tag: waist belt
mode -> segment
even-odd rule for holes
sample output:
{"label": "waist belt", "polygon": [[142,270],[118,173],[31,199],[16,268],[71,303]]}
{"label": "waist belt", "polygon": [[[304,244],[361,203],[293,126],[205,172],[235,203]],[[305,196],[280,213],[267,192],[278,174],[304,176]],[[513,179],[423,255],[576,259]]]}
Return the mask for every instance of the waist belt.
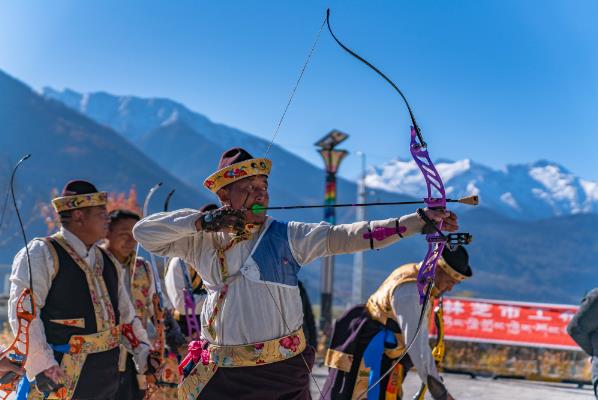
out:
{"label": "waist belt", "polygon": [[[65,400],[70,400],[74,393],[84,364],[88,354],[98,353],[111,350],[119,346],[121,334],[121,326],[119,325],[107,330],[93,334],[83,335],[72,335],[68,344],[56,345],[50,345],[53,350],[64,354],[60,366],[66,376],[65,386],[67,394]],[[23,376],[17,395],[18,400],[27,398],[36,400],[45,398],[43,394],[36,390],[31,393],[27,378]]]}
{"label": "waist belt", "polygon": [[114,349],[119,346],[121,335],[121,325],[117,325],[111,329],[96,333],[87,335],[72,335],[69,341],[70,349],[68,355],[89,354],[102,352]]}
{"label": "waist belt", "polygon": [[222,346],[195,341],[189,344],[189,352],[179,367],[179,371],[183,379],[179,386],[178,393],[180,399],[196,398],[200,393],[219,367],[227,368],[242,367],[251,367],[283,361],[302,353],[306,347],[306,342],[302,327],[290,334],[283,337],[261,342],[239,345],[228,345]]}

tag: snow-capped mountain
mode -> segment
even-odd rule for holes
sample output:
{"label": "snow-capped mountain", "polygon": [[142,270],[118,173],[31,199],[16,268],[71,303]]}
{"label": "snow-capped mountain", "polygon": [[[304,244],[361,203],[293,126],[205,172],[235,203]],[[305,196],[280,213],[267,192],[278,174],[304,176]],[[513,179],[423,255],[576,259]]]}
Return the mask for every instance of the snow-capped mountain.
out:
{"label": "snow-capped mountain", "polygon": [[[444,181],[447,197],[455,198],[475,194],[480,196],[481,204],[507,216],[519,219],[536,219],[575,214],[598,212],[598,182],[584,180],[574,175],[564,167],[552,162],[542,160],[531,164],[509,165],[501,170],[496,170],[466,159],[458,161],[440,160],[434,164]],[[415,196],[424,192],[425,182],[414,161],[398,159],[387,163],[380,167],[373,167],[366,176],[366,182],[369,188],[378,189]]]}
{"label": "snow-capped mountain", "polygon": [[144,136],[153,130],[183,124],[194,130],[200,135],[209,140],[217,141],[224,148],[234,145],[251,148],[255,147],[260,149],[255,153],[262,153],[269,142],[255,136],[226,125],[215,123],[205,116],[191,110],[181,103],[165,98],[143,98],[135,96],[118,96],[104,92],[80,93],[67,88],[61,91],[48,87],[44,87],[41,94],[47,98],[57,100],[103,125],[108,126],[120,133],[131,142],[138,144],[145,140]]}

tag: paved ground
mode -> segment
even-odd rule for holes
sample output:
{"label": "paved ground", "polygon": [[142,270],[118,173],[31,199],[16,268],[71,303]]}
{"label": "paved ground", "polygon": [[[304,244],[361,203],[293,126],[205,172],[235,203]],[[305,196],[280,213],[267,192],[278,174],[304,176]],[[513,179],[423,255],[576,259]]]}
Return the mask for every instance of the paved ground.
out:
{"label": "paved ground", "polygon": [[[587,385],[578,390],[577,385],[513,380],[494,380],[486,378],[471,379],[467,376],[450,374],[444,374],[444,378],[451,393],[458,400],[576,400],[594,400],[593,391]],[[410,400],[419,388],[421,382],[415,373],[409,373],[404,387],[405,395],[405,400]],[[322,389],[327,372],[326,368],[319,367],[314,369],[314,376]],[[318,390],[312,384],[312,395],[314,400],[319,399]],[[426,400],[432,399],[427,395]]]}

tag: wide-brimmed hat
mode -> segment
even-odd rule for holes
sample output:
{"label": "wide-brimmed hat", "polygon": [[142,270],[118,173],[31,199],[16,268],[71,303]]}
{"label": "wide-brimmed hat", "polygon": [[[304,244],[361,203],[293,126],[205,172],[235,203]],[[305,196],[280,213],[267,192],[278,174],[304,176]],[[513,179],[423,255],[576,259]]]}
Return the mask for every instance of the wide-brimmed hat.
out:
{"label": "wide-brimmed hat", "polygon": [[225,151],[221,156],[217,171],[204,180],[203,185],[213,193],[217,193],[219,189],[239,180],[258,175],[269,175],[271,168],[271,160],[264,158],[255,158],[244,149],[237,147]]}
{"label": "wide-brimmed hat", "polygon": [[107,205],[107,192],[99,192],[94,185],[89,182],[82,180],[74,180],[68,182],[63,189],[60,197],[54,198],[51,203],[58,214],[65,211],[89,207]]}

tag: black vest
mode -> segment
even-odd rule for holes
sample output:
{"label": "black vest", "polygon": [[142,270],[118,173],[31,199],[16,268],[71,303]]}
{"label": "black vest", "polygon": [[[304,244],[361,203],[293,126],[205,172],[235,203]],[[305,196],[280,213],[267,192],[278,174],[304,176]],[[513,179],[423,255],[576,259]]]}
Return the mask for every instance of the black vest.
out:
{"label": "black vest", "polygon": [[[385,328],[397,333],[401,332],[399,325],[392,319],[387,320],[386,327],[371,317],[362,303],[353,307],[348,310],[335,322],[330,341],[330,348],[345,353],[353,355],[353,361],[349,373],[335,368],[330,368],[328,376],[323,388],[324,400],[349,400],[359,393],[353,391],[358,375],[360,364],[366,349],[372,339]],[[383,373],[387,371],[395,360],[383,353],[380,367]],[[387,376],[380,383],[379,400],[385,399],[385,389],[391,377]],[[406,371],[410,369],[412,365],[409,355],[406,355],[401,362]]]}
{"label": "black vest", "polygon": [[[95,314],[87,281],[85,274],[76,262],[58,242],[50,237],[48,241],[55,250],[58,258],[58,272],[54,278],[44,306],[41,310],[40,317],[44,326],[47,342],[56,345],[68,343],[72,335],[86,335],[98,332],[96,323]],[[119,374],[118,369],[119,347],[111,350],[87,355],[74,395],[78,399],[99,399],[108,398],[115,395],[118,388]],[[118,297],[118,275],[116,267],[104,251],[100,250],[103,261],[103,276],[114,311],[117,325],[119,322]],[[84,328],[59,324],[51,321],[58,319],[82,319],[86,320]],[[59,352],[54,352],[55,359],[60,363],[64,354]]]}

